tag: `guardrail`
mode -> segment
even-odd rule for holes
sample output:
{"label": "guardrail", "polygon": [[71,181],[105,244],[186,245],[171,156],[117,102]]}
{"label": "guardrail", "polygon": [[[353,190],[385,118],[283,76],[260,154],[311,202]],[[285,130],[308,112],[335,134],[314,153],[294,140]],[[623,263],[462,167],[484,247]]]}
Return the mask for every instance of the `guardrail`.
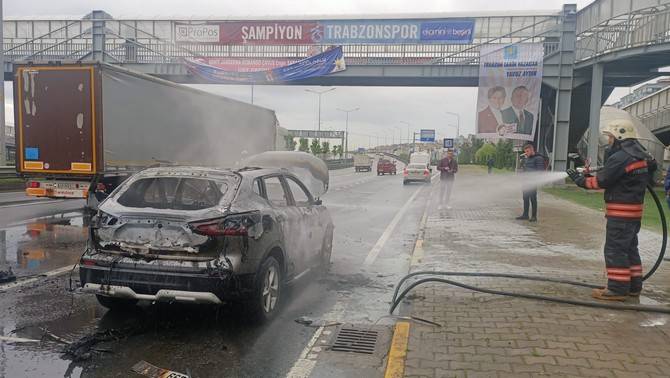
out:
{"label": "guardrail", "polygon": [[18,176],[15,166],[0,166],[0,178],[13,178]]}
{"label": "guardrail", "polygon": [[325,160],[329,170],[333,170],[347,168],[353,167],[353,158],[349,158],[351,159],[341,159]]}

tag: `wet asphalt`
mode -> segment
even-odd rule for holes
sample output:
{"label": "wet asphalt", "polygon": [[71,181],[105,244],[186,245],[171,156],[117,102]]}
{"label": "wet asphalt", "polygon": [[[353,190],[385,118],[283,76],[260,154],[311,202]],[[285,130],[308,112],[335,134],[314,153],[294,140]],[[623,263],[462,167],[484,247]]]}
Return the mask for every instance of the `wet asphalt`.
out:
{"label": "wet asphalt", "polygon": [[[197,377],[223,376],[258,377],[284,377],[291,371],[317,328],[299,324],[294,320],[303,316],[316,320],[368,326],[376,322],[389,325],[391,321],[382,317],[386,314],[394,283],[407,272],[411,251],[431,189],[428,185],[402,185],[402,176],[378,176],[374,173],[356,173],[351,169],[332,171],[329,192],[322,198],[332,215],[335,227],[331,272],[323,276],[308,275],[287,289],[281,312],[271,323],[260,325],[248,321],[241,310],[232,306],[218,307],[144,304],[128,311],[109,311],[98,304],[94,297],[79,292],[77,273],[45,277],[40,275],[75,264],[85,246],[87,219],[82,210],[83,202],[74,200],[30,200],[18,193],[0,193],[0,267],[9,265],[24,284],[8,289],[0,284],[0,336],[43,341],[37,342],[0,341],[0,377],[119,377],[136,376],[129,369],[140,360]],[[81,361],[63,354],[67,342],[97,336],[99,341],[89,354],[80,355]],[[320,360],[311,376],[348,376],[345,369],[330,368],[327,360]],[[371,371],[383,372],[383,366],[371,366]],[[51,334],[63,339],[57,342]]]}

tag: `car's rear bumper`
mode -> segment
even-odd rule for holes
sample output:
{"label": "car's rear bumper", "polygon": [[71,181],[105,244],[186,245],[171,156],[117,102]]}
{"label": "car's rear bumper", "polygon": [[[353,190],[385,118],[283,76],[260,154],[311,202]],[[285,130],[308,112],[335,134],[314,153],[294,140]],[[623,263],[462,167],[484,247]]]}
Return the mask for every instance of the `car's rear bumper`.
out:
{"label": "car's rear bumper", "polygon": [[135,263],[118,262],[107,265],[88,265],[80,264],[79,274],[83,291],[113,297],[157,301],[200,303],[211,303],[215,304],[240,299],[250,294],[252,287],[252,280],[245,276],[234,276],[231,271],[195,264],[177,264],[173,266],[153,266],[139,261]]}
{"label": "car's rear bumper", "polygon": [[155,301],[160,302],[178,302],[202,304],[222,304],[221,299],[213,293],[209,292],[170,290],[162,289],[157,291],[156,294],[140,294],[135,292],[132,288],[125,286],[108,285],[91,283],[86,283],[83,288],[84,292],[118,298]]}

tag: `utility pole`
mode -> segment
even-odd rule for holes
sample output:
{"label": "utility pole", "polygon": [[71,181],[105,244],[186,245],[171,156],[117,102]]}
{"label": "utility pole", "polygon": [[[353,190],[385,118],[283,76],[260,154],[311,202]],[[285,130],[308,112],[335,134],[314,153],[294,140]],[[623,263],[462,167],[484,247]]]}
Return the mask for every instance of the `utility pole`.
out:
{"label": "utility pole", "polygon": [[459,114],[447,111],[444,113],[455,116],[457,120],[457,126],[456,124],[457,130],[457,135],[456,135],[454,147],[456,147],[456,143],[457,143],[460,136],[460,118]]}
{"label": "utility pole", "polygon": [[[4,166],[7,165],[6,156],[6,136],[5,113],[4,76],[4,59],[3,28],[0,27],[0,45],[3,48],[0,48],[0,67],[2,67],[2,85],[0,93],[0,155],[0,166]],[[3,22],[3,2],[4,1],[0,0],[0,26]],[[18,141],[15,136],[16,142]],[[18,146],[18,143],[14,144]]]}
{"label": "utility pole", "polygon": [[334,90],[337,88],[330,88],[330,89],[322,91],[317,91],[309,89],[306,89],[305,91],[319,95],[318,96],[318,117],[317,130],[320,131],[321,129],[321,96],[326,93]]}
{"label": "utility pole", "polygon": [[345,113],[346,115],[345,131],[344,154],[345,158],[346,158],[348,151],[348,139],[349,133],[348,131],[349,113],[357,111],[361,108],[357,107],[348,110],[346,109],[337,108],[337,110]]}

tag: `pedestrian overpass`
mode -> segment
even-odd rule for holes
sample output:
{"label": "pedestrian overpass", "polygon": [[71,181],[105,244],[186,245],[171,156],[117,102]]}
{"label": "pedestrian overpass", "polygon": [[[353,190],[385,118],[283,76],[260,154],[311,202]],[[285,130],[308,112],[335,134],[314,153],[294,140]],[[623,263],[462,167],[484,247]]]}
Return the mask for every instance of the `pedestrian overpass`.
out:
{"label": "pedestrian overpass", "polygon": [[[483,46],[492,44],[542,43],[545,49],[539,141],[540,147],[551,155],[554,169],[565,169],[568,152],[591,124],[597,131],[600,106],[616,86],[629,86],[658,76],[658,68],[670,63],[670,0],[597,0],[581,10],[570,4],[555,12],[489,12],[477,14],[449,14],[409,15],[384,18],[465,18],[474,20],[474,34],[471,43],[448,44],[343,44],[347,70],[335,74],[289,83],[297,85],[360,86],[478,86],[479,52]],[[303,44],[260,45],[248,44],[207,44],[178,42],[176,32],[177,25],[200,25],[217,20],[177,19],[116,19],[102,11],[94,11],[81,19],[5,19],[3,26],[3,39],[5,55],[5,80],[11,80],[13,62],[38,61],[104,61],[181,83],[196,83],[197,79],[188,72],[182,63],[184,58],[205,57],[214,58],[299,60],[305,58],[314,46]],[[592,145],[589,153],[595,154],[598,145]]]}
{"label": "pedestrian overpass", "polygon": [[670,145],[670,86],[644,97],[635,102],[622,108],[635,116],[666,145]]}

